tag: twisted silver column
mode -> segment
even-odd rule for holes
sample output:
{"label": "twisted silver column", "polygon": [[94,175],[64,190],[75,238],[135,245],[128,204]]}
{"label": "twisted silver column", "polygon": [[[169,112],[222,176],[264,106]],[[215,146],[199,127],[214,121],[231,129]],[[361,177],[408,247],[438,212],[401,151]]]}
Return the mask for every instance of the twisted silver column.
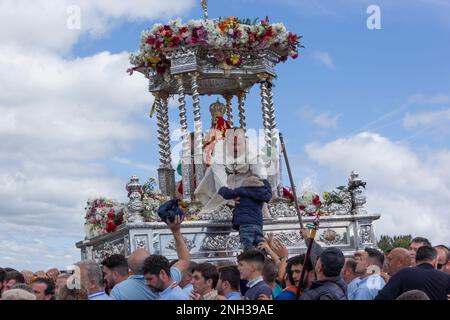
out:
{"label": "twisted silver column", "polygon": [[199,92],[199,88],[197,80],[199,75],[196,71],[190,74],[191,78],[193,106],[194,114],[194,159],[196,180],[198,185],[202,179],[204,174],[203,150],[202,135],[202,126],[200,108]]}
{"label": "twisted silver column", "polygon": [[165,163],[164,152],[163,147],[164,149],[163,129],[162,131],[163,123],[163,118],[161,112],[161,103],[162,105],[161,99],[158,95],[154,95],[155,97],[155,107],[157,115],[157,131],[158,137],[159,157],[160,167],[163,168],[165,167]]}
{"label": "twisted silver column", "polygon": [[182,133],[183,135],[188,133],[187,132],[187,123],[186,108],[185,93],[183,81],[183,77],[182,75],[179,75],[175,76],[176,80],[177,80],[178,92],[179,112],[180,122]]}
{"label": "twisted silver column", "polygon": [[269,105],[269,93],[268,84],[265,80],[260,83],[261,97],[261,103],[263,120],[264,132],[264,139],[266,143],[266,147],[269,151],[271,147],[271,131],[270,126]]}
{"label": "twisted silver column", "polygon": [[164,96],[162,102],[163,102],[162,106],[162,110],[164,127],[164,140],[165,146],[164,150],[165,152],[165,156],[166,168],[172,168],[171,159],[171,151],[170,136],[169,119],[168,100],[168,96]]}
{"label": "twisted silver column", "polygon": [[190,136],[187,129],[188,127],[187,122],[186,109],[185,92],[183,80],[183,75],[177,75],[175,77],[177,81],[177,85],[179,108],[179,113],[181,129],[182,149],[181,161],[182,169],[182,177],[183,195],[183,199],[191,199],[194,190],[193,171],[191,153],[191,145]]}
{"label": "twisted silver column", "polygon": [[156,102],[157,120],[157,124],[158,128],[157,130],[158,134],[160,161],[160,168],[171,168],[171,161],[170,138],[169,124],[168,113],[168,95],[155,95]]}
{"label": "twisted silver column", "polygon": [[268,119],[270,130],[270,138],[272,142],[272,146],[276,145],[275,144],[274,140],[276,139],[274,132],[276,128],[276,124],[275,113],[273,97],[272,84],[270,84],[272,83],[268,84],[268,112],[269,114]]}
{"label": "twisted silver column", "polygon": [[246,93],[243,91],[239,93],[238,98],[238,103],[239,119],[240,127],[244,129],[246,128],[246,122],[245,109],[245,105]]}
{"label": "twisted silver column", "polygon": [[230,94],[225,94],[224,97],[226,101],[226,111],[227,119],[231,126],[232,128],[233,126],[233,122],[232,105],[232,95]]}

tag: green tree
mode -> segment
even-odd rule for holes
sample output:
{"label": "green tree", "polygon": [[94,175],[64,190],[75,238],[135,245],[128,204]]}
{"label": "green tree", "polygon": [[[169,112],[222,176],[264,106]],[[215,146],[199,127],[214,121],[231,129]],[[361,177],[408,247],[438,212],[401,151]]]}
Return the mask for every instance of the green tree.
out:
{"label": "green tree", "polygon": [[405,235],[393,236],[393,237],[386,235],[381,235],[381,236],[377,244],[380,249],[385,253],[397,247],[408,248],[410,243],[412,239],[412,235]]}

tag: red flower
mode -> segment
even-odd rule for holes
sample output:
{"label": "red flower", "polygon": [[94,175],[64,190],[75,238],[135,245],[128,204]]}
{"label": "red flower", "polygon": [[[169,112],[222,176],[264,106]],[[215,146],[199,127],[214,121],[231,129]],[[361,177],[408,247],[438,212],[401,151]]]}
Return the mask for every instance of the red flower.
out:
{"label": "red flower", "polygon": [[305,206],[303,205],[299,205],[299,209],[304,211],[305,210]]}
{"label": "red flower", "polygon": [[110,219],[114,219],[115,217],[114,212],[112,212],[110,211],[107,215],[108,218]]}
{"label": "red flower", "polygon": [[269,26],[266,31],[264,35],[264,36],[268,41],[272,36],[273,38],[274,33],[271,26]]}
{"label": "red flower", "polygon": [[298,38],[296,34],[290,32],[288,36],[288,42],[289,44],[296,45],[298,42]]}
{"label": "red flower", "polygon": [[312,201],[315,206],[317,206],[321,205],[320,197],[317,195],[315,195]]}
{"label": "red flower", "polygon": [[174,45],[178,45],[181,41],[182,40],[181,36],[177,36],[173,37],[173,43]]}
{"label": "red flower", "polygon": [[185,27],[182,27],[180,30],[180,33],[185,33],[189,30]]}
{"label": "red flower", "polygon": [[294,201],[294,197],[292,193],[286,188],[283,187],[283,197],[290,199],[292,201]]}
{"label": "red flower", "polygon": [[146,42],[147,44],[154,45],[155,43],[155,38],[153,36],[149,36]]}
{"label": "red flower", "polygon": [[298,58],[298,53],[294,53],[292,56],[293,60],[294,59]]}
{"label": "red flower", "polygon": [[117,227],[113,222],[109,221],[106,224],[106,231],[109,232],[114,232],[117,228]]}

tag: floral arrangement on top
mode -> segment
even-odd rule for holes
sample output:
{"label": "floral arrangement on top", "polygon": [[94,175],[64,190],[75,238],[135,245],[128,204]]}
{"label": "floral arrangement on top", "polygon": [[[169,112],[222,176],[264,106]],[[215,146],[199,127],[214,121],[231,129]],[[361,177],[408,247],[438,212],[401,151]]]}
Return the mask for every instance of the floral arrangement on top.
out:
{"label": "floral arrangement on top", "polygon": [[242,61],[240,50],[258,50],[272,48],[281,54],[280,61],[286,61],[288,57],[297,58],[300,45],[300,36],[286,30],[284,24],[280,23],[270,24],[268,17],[258,23],[256,18],[252,23],[249,19],[243,20],[233,17],[229,17],[222,20],[191,20],[183,25],[180,19],[172,20],[166,25],[156,24],[149,30],[143,32],[141,36],[141,43],[139,53],[131,55],[130,61],[135,67],[128,70],[131,75],[134,70],[144,67],[150,68],[163,75],[170,66],[170,62],[165,55],[165,50],[186,46],[202,46],[208,49],[208,55],[214,59],[219,64],[231,66],[239,66]]}
{"label": "floral arrangement on top", "polygon": [[102,197],[88,201],[88,205],[86,209],[85,224],[86,230],[86,234],[89,238],[95,236],[116,231],[117,227],[123,223],[126,217],[127,211],[126,206],[111,199]]}

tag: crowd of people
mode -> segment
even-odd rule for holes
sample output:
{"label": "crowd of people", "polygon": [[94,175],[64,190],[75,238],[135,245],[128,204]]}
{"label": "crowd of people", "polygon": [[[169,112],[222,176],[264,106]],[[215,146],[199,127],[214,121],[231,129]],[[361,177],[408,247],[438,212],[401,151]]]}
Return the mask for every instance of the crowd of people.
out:
{"label": "crowd of people", "polygon": [[[172,262],[162,255],[151,254],[144,249],[137,249],[127,257],[120,254],[112,254],[99,263],[89,260],[79,261],[67,271],[51,269],[46,272],[18,271],[8,267],[0,268],[0,291],[2,300],[210,300],[408,300],[448,300],[450,292],[450,256],[448,247],[441,245],[434,246],[425,238],[415,237],[408,248],[396,248],[384,253],[375,248],[367,248],[363,251],[356,251],[352,257],[345,257],[340,248],[330,247],[324,249],[316,242],[309,238],[309,231],[305,229],[299,231],[307,241],[313,241],[310,257],[305,262],[305,254],[288,257],[288,248],[278,239],[269,233],[256,247],[248,248],[238,255],[236,263],[229,265],[217,265],[206,262],[197,263],[191,260],[189,252],[181,233],[181,217],[176,217],[173,222],[166,221],[173,234],[178,258]],[[302,290],[297,290],[304,267]]]}

